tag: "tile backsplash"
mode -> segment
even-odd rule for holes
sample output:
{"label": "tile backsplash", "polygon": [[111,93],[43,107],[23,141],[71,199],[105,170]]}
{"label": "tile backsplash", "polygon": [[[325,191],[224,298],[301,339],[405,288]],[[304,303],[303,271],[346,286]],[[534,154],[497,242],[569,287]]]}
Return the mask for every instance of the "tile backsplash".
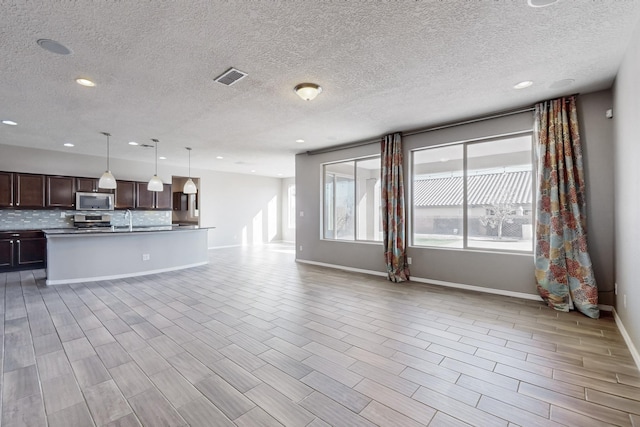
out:
{"label": "tile backsplash", "polygon": [[[89,215],[102,214],[108,214],[112,216],[111,224],[115,226],[124,226],[128,225],[128,221],[124,217],[126,211],[119,210],[106,212],[86,211],[64,210],[0,209],[0,230],[32,230],[62,228],[73,228],[73,216],[76,214],[85,214]],[[171,215],[171,211],[145,211],[133,210],[133,226],[150,226],[171,225],[172,221]]]}

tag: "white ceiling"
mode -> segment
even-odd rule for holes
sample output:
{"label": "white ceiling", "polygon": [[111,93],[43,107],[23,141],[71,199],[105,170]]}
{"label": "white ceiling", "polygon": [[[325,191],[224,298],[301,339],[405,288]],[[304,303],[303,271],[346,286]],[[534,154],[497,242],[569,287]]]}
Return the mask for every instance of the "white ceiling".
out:
{"label": "white ceiling", "polygon": [[[104,156],[106,143],[101,131],[112,133],[111,156],[153,162],[152,151],[126,145],[130,140],[149,144],[152,137],[160,140],[159,154],[167,157],[166,163],[186,166],[186,146],[193,147],[192,167],[273,176],[294,176],[294,153],[373,138],[395,131],[410,130],[533,104],[537,101],[571,93],[586,92],[610,87],[640,14],[640,0],[562,0],[546,8],[529,8],[526,0],[320,1],[313,0],[155,1],[24,1],[2,1],[0,17],[0,120],[15,120],[19,126],[0,125],[0,143]],[[302,101],[291,89],[300,82],[317,82],[325,90],[313,101]],[[230,88],[212,80],[231,66],[249,74]],[[65,56],[44,51],[35,41],[44,38],[56,40],[74,52]],[[76,77],[91,78],[98,86],[87,89],[73,82]],[[514,83],[532,79],[535,85],[523,90],[513,90]],[[571,86],[553,88],[562,79],[576,80]],[[62,147],[65,142],[75,143],[73,148]]]}

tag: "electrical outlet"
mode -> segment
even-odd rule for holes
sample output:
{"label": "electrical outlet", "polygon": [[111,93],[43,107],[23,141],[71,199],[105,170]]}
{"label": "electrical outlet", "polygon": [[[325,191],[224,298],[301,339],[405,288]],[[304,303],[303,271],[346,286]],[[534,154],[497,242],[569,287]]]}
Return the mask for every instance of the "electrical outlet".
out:
{"label": "electrical outlet", "polygon": [[616,283],[614,283],[614,294],[617,295],[618,295],[618,284]]}
{"label": "electrical outlet", "polygon": [[625,293],[623,296],[623,306],[626,310],[627,306],[627,296]]}
{"label": "electrical outlet", "polygon": [[412,263],[412,257],[408,257],[407,260],[408,265],[411,265]]}
{"label": "electrical outlet", "polygon": [[300,217],[304,217],[304,211],[300,211],[299,215]]}
{"label": "electrical outlet", "polygon": [[142,254],[142,259],[143,261],[147,261],[150,260],[150,254]]}
{"label": "electrical outlet", "polygon": [[299,251],[303,252],[301,251],[303,251],[303,247],[301,244],[299,247]]}

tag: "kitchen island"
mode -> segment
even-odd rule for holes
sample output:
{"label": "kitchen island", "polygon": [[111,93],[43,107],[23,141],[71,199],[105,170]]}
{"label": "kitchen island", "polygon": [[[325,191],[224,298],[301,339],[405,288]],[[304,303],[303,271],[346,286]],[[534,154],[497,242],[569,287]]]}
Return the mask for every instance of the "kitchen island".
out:
{"label": "kitchen island", "polygon": [[47,240],[47,272],[46,285],[52,285],[107,280],[144,275],[182,269],[208,264],[207,233],[209,229],[190,226],[157,226],[155,227],[108,227],[100,229],[59,229],[43,230]]}

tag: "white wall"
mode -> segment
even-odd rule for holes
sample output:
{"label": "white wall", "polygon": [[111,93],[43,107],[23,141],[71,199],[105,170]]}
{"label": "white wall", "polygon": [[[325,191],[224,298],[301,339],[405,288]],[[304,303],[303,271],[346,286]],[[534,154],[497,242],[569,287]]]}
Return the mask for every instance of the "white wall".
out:
{"label": "white wall", "polygon": [[295,178],[283,178],[282,181],[282,203],[281,207],[282,211],[282,240],[286,242],[295,242],[296,219],[295,214],[292,222],[292,226],[290,226],[289,215],[289,202],[288,191],[290,186],[295,186]]}
{"label": "white wall", "polygon": [[[258,176],[192,169],[191,176],[200,178],[200,226],[216,228],[209,231],[209,247],[216,247],[247,244],[260,244],[282,239],[281,226],[281,179]],[[99,177],[105,167],[105,159],[101,157],[4,145],[0,145],[0,170],[5,171],[92,177]],[[111,171],[117,179],[141,181],[147,181],[153,173],[153,164],[112,158],[110,162]],[[184,176],[188,175],[188,168],[160,164],[158,172],[161,179],[166,183],[171,183],[172,175]]]}
{"label": "white wall", "polygon": [[636,352],[640,352],[640,203],[640,59],[640,25],[636,30],[620,68],[614,87],[614,114],[615,156],[615,275],[618,286],[618,294],[616,298],[616,309],[625,328],[634,344]]}
{"label": "white wall", "polygon": [[[604,113],[611,105],[610,90],[579,96],[581,134],[585,148],[585,172],[588,185],[593,184],[587,195],[589,214],[588,231],[592,259],[600,291],[601,303],[610,304],[613,287],[613,219],[611,211],[613,187],[611,147],[612,135],[611,123],[604,118]],[[382,244],[328,241],[320,239],[321,225],[321,164],[323,163],[379,154],[379,143],[315,155],[299,154],[296,159],[297,211],[304,211],[304,217],[297,216],[296,247],[297,259],[331,264],[380,272],[385,272]],[[411,277],[537,295],[532,254],[501,253],[467,250],[408,247],[408,254],[414,261],[410,267]],[[403,138],[406,199],[410,207],[410,151],[417,148],[532,130],[534,113],[528,112],[409,136]]]}
{"label": "white wall", "polygon": [[220,247],[234,245],[250,245],[266,243],[281,240],[281,179],[212,171],[196,171],[200,177],[201,193],[200,198],[201,220],[200,225],[204,227],[217,227],[209,232],[209,247]]}

